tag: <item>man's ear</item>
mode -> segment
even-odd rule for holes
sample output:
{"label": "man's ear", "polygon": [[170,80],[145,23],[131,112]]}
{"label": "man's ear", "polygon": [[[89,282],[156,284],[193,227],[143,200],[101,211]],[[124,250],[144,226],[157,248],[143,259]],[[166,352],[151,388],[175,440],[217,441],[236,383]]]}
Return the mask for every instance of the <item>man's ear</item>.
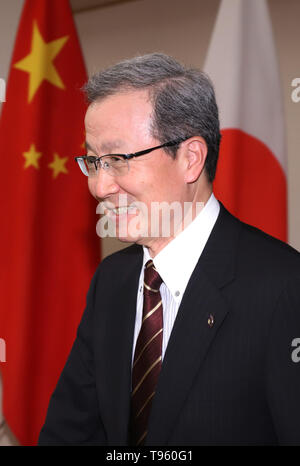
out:
{"label": "man's ear", "polygon": [[207,145],[205,141],[202,137],[195,136],[186,141],[184,149],[184,164],[185,168],[184,181],[187,183],[192,183],[197,181],[204,169],[204,166],[207,154]]}

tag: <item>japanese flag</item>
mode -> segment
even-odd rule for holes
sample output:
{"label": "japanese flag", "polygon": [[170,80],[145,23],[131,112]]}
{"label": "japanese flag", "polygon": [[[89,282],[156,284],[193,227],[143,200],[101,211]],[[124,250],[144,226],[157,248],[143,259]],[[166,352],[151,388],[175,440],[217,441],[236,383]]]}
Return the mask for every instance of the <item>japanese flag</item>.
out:
{"label": "japanese flag", "polygon": [[287,239],[287,203],[286,170],[283,111],[281,101],[281,90],[274,43],[269,15],[265,0],[222,0],[217,17],[204,68],[205,72],[211,77],[215,87],[220,116],[222,137],[218,167],[214,187],[215,194],[234,215],[245,221],[284,241]]}

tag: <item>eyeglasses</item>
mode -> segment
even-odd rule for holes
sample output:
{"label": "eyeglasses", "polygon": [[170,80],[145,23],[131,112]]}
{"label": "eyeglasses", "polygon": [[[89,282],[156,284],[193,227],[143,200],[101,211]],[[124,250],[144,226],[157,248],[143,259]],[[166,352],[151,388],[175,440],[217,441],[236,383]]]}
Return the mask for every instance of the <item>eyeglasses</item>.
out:
{"label": "eyeglasses", "polygon": [[161,145],[134,153],[126,154],[110,154],[104,155],[100,157],[90,156],[83,156],[75,157],[75,160],[78,164],[82,172],[86,176],[91,177],[95,175],[99,167],[100,167],[112,176],[121,176],[127,174],[129,171],[129,165],[128,161],[132,158],[141,156],[161,148],[173,146],[177,145],[184,141],[188,139],[189,137],[178,138],[178,139],[167,142]]}

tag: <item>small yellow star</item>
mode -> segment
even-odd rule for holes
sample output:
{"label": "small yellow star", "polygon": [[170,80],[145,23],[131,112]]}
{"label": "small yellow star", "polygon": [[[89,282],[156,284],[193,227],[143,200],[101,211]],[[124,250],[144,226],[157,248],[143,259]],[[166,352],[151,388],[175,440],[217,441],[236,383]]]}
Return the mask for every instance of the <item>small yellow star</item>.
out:
{"label": "small yellow star", "polygon": [[42,153],[41,152],[37,152],[34,144],[31,144],[30,148],[28,152],[24,152],[23,155],[24,156],[26,160],[25,161],[24,168],[29,168],[27,167],[32,166],[36,168],[37,169],[39,169],[39,163],[38,159],[42,156]]}
{"label": "small yellow star", "polygon": [[43,39],[36,23],[34,21],[31,48],[31,53],[18,62],[14,64],[14,67],[23,71],[28,72],[30,76],[29,83],[29,90],[28,101],[31,102],[31,101],[44,79],[63,90],[65,87],[53,63],[53,61],[60,51],[68,39],[68,35],[46,43]]}
{"label": "small yellow star", "polygon": [[66,169],[65,165],[68,160],[68,157],[62,158],[61,159],[57,153],[54,153],[54,157],[53,161],[49,164],[48,165],[53,171],[53,178],[56,178],[60,173],[64,173],[67,174],[68,172],[67,167]]}

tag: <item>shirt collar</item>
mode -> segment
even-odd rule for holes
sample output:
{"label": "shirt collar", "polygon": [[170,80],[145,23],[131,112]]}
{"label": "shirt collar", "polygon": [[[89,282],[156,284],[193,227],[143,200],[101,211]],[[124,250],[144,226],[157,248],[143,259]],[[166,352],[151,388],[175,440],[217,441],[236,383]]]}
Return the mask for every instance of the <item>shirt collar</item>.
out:
{"label": "shirt collar", "polygon": [[144,247],[143,270],[145,265],[148,260],[152,260],[163,281],[170,291],[175,301],[179,304],[181,300],[188,282],[205,246],[208,239],[219,214],[220,206],[213,193],[203,208],[193,221],[169,243],[152,259],[150,255],[147,247]]}

